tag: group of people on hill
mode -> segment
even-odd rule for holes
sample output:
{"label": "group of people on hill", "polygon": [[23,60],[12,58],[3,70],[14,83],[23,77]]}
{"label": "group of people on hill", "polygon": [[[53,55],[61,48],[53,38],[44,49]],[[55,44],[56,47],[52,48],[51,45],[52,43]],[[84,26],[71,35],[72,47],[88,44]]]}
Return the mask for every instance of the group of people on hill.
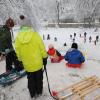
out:
{"label": "group of people on hill", "polygon": [[10,71],[13,69],[12,64],[14,64],[15,68],[19,71],[23,69],[23,66],[27,74],[28,83],[28,87],[31,98],[35,98],[41,95],[42,95],[43,89],[43,67],[45,70],[45,68],[47,64],[47,59],[49,55],[51,58],[51,62],[55,63],[59,62],[63,59],[65,59],[68,63],[65,64],[69,67],[76,68],[78,67],[79,69],[81,65],[85,60],[85,59],[81,51],[78,50],[78,46],[77,43],[73,43],[71,47],[64,56],[60,55],[62,54],[58,52],[59,51],[55,49],[53,45],[49,45],[49,49],[47,52],[45,46],[42,39],[38,33],[38,32],[35,31],[33,27],[32,29],[32,24],[30,20],[31,19],[29,19],[23,15],[22,15],[19,17],[20,21],[20,29],[17,36],[15,40],[14,46],[13,48],[11,36],[11,31],[10,31],[14,26],[14,22],[12,18],[9,18],[6,22],[4,26],[0,30],[0,50],[1,54],[5,54],[6,58],[6,71]]}
{"label": "group of people on hill", "polygon": [[[73,36],[70,34],[70,39],[72,39],[73,42],[75,42],[75,38],[76,38],[76,33],[73,34]],[[99,41],[99,35],[96,35],[96,37],[94,41],[94,44],[96,45],[96,43]],[[87,40],[87,33],[86,32],[84,32],[84,35],[83,38],[84,38],[84,43],[86,43],[86,40]],[[89,43],[91,43],[92,42],[92,36],[89,36],[88,40],[89,40]],[[82,34],[79,34],[80,35],[80,39],[82,37]],[[72,38],[73,37],[73,38]]]}

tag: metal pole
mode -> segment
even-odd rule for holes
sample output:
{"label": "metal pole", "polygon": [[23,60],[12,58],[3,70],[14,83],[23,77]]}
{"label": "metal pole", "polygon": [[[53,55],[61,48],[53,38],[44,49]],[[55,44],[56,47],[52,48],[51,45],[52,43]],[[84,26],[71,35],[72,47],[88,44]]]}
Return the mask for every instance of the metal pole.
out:
{"label": "metal pole", "polygon": [[59,1],[58,3],[58,26],[59,24]]}
{"label": "metal pole", "polygon": [[59,1],[55,1],[57,2],[57,18],[58,16],[57,21],[59,27]]}

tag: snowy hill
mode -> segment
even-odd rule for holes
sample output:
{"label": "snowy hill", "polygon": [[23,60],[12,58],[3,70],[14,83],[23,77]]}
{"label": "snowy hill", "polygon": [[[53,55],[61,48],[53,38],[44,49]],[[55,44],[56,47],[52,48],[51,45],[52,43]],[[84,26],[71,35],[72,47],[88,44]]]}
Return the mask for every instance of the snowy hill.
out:
{"label": "snowy hill", "polygon": [[[99,28],[97,32],[94,32],[94,29],[74,28],[65,28],[67,29],[61,28],[50,28],[46,29],[41,29],[40,32],[42,39],[44,34],[45,38],[44,42],[46,46],[47,50],[48,49],[48,45],[52,43],[58,50],[59,51],[64,55],[66,52],[70,47],[72,43],[72,39],[70,39],[70,34],[72,34],[73,36],[74,31],[77,35],[76,36],[76,41],[79,45],[79,49],[85,54],[86,60],[82,68],[80,69],[71,69],[67,67],[66,67],[65,63],[66,63],[64,59],[61,63],[51,63],[49,57],[48,60],[47,68],[49,80],[51,88],[51,90],[58,90],[68,85],[70,85],[79,81],[83,79],[92,75],[97,75],[100,79],[100,43],[100,39],[99,42],[98,41],[97,45],[94,45],[95,36],[98,35],[100,36],[100,30]],[[0,100],[30,100],[29,97],[29,93],[27,87],[27,77],[24,77],[12,85],[4,88],[2,87],[0,87]],[[43,96],[40,97],[35,100],[53,100],[50,96],[48,91],[46,79],[45,72],[44,74],[44,81],[43,79],[44,85],[44,89]],[[1,62],[0,63],[0,74],[4,72],[5,68],[5,61]],[[85,31],[86,33],[87,31],[87,40],[85,44],[84,42],[83,35]],[[75,73],[79,75],[79,77],[74,77],[70,76],[71,73]],[[93,37],[92,38],[92,42],[90,44],[89,41],[89,36]],[[93,96],[91,99],[91,96],[86,99],[86,100],[93,100]],[[50,40],[47,40],[47,35],[49,34],[50,36]],[[63,45],[66,41],[67,46],[63,46]],[[54,41],[54,38],[57,37],[57,41]],[[81,33],[82,37],[80,39],[80,35]],[[97,93],[98,95],[100,92],[99,90]],[[14,35],[16,32],[15,30],[15,32]]]}

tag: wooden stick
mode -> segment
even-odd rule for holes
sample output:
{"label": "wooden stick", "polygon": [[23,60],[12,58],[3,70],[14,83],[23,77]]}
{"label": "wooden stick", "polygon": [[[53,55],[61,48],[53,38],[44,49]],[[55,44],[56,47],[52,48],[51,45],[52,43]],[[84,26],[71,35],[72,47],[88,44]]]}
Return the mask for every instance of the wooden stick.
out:
{"label": "wooden stick", "polygon": [[[92,85],[93,85],[93,80],[90,81],[89,79],[89,82],[88,82],[84,84],[82,84],[82,86],[77,87],[73,87],[72,91],[75,93],[79,91],[81,91],[86,88],[87,88]],[[95,81],[94,80],[94,82],[95,82]]]}
{"label": "wooden stick", "polygon": [[68,94],[64,96],[58,98],[62,100],[69,97],[73,95],[72,91],[71,93]]}
{"label": "wooden stick", "polygon": [[[79,93],[81,98],[83,96],[84,96],[90,93],[99,88],[100,88],[100,86],[94,85],[93,89],[92,87],[90,87],[88,88],[83,91],[82,91]],[[89,91],[89,89],[90,89],[90,90]]]}
{"label": "wooden stick", "polygon": [[73,100],[79,100],[80,97],[78,97],[80,96],[74,93],[74,95],[72,99]]}
{"label": "wooden stick", "polygon": [[94,83],[91,82],[86,82],[88,83],[82,84],[83,85],[76,88],[77,87],[73,87],[73,90],[71,91],[76,91],[81,90],[90,86]]}
{"label": "wooden stick", "polygon": [[92,82],[95,81],[96,77],[92,77],[94,78],[91,78],[86,81],[85,81],[78,85],[74,85],[73,88],[80,88],[78,87],[82,86],[88,82]]}
{"label": "wooden stick", "polygon": [[75,87],[75,89],[73,86],[73,91],[75,92],[81,90],[90,86],[94,84],[100,85],[100,82],[99,84],[98,80],[92,80],[90,83],[90,81],[86,83],[79,87]]}

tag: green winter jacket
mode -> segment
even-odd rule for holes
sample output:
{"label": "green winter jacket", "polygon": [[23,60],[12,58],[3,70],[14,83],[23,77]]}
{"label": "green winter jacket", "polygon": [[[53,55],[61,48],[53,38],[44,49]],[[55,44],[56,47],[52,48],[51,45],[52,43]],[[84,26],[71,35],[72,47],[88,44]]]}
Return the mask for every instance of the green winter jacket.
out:
{"label": "green winter jacket", "polygon": [[13,49],[11,37],[11,33],[9,28],[5,25],[2,27],[0,27],[0,52],[5,52],[6,49],[12,50]]}
{"label": "green winter jacket", "polygon": [[17,55],[20,61],[21,60],[23,63],[24,67],[27,72],[33,72],[37,71],[41,69],[43,65],[43,58],[46,58],[47,57],[47,53],[43,42],[39,34],[38,33],[33,31],[32,28],[26,27],[22,27],[16,38],[15,43],[15,48]]}

